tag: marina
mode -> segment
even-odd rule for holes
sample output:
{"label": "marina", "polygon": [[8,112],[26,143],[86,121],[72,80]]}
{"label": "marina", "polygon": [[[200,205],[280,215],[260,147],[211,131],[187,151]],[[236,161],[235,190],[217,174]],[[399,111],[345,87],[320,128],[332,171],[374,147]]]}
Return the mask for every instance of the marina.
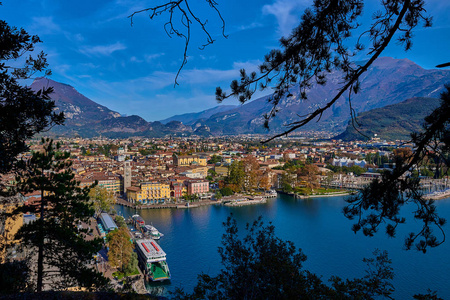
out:
{"label": "marina", "polygon": [[[270,221],[274,225],[276,236],[284,240],[292,241],[296,247],[300,248],[307,257],[304,268],[321,276],[326,280],[334,275],[349,279],[365,276],[365,265],[362,258],[370,258],[374,249],[388,250],[395,276],[393,282],[395,289],[393,297],[397,299],[411,299],[414,293],[425,293],[428,288],[437,291],[439,296],[445,299],[450,297],[449,274],[447,268],[450,263],[450,245],[447,241],[438,247],[430,249],[426,254],[412,250],[408,251],[403,250],[404,237],[411,231],[416,231],[419,227],[412,221],[414,207],[410,206],[402,210],[402,215],[407,218],[407,223],[400,225],[395,239],[389,238],[381,231],[371,238],[359,233],[355,235],[351,230],[353,222],[345,218],[342,213],[345,196],[327,197],[303,200],[280,194],[276,197],[262,204],[237,207],[221,205],[203,206],[187,210],[174,209],[144,210],[138,212],[147,224],[151,222],[166,235],[157,242],[165,252],[170,269],[171,280],[146,283],[148,291],[163,296],[181,285],[187,293],[192,291],[197,282],[197,275],[203,272],[212,276],[216,275],[222,267],[220,256],[217,251],[224,231],[222,224],[231,213],[237,222],[240,232],[244,233],[245,225],[262,215],[266,226]],[[444,199],[436,202],[438,215],[450,220],[450,199]],[[136,211],[125,207],[116,206],[116,210],[122,213],[124,217],[131,217]]]}

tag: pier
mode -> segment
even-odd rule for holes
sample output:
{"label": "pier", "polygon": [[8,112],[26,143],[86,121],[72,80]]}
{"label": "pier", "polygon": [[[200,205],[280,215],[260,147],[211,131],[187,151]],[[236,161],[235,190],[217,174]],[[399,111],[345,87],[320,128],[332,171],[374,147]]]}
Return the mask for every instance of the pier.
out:
{"label": "pier", "polygon": [[120,198],[116,198],[116,204],[118,204],[127,207],[133,208],[138,210],[145,209],[165,209],[169,208],[181,209],[198,207],[207,205],[222,204],[222,200],[201,200],[194,202],[165,203],[153,204],[139,204],[137,205]]}

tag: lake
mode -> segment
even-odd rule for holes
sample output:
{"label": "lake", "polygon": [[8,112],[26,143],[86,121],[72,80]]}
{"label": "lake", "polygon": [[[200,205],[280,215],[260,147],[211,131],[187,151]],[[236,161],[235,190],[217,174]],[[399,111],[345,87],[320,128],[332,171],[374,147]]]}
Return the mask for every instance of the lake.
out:
{"label": "lake", "polygon": [[[345,204],[344,197],[318,198],[307,200],[296,199],[285,195],[278,196],[264,204],[237,207],[229,207],[221,205],[215,205],[186,209],[154,209],[137,211],[148,224],[152,223],[164,236],[158,242],[166,253],[172,278],[169,284],[152,284],[153,291],[163,295],[176,287],[182,287],[190,293],[197,282],[197,275],[202,272],[212,275],[217,274],[221,267],[218,251],[224,229],[222,224],[231,213],[237,221],[242,232],[246,223],[251,222],[261,215],[265,223],[272,222],[275,226],[276,235],[285,240],[290,240],[306,254],[308,258],[303,267],[323,277],[324,282],[334,274],[343,278],[352,278],[364,276],[365,265],[361,260],[366,257],[372,257],[372,252],[377,248],[388,251],[395,272],[394,285],[396,289],[393,296],[398,299],[412,299],[412,294],[425,293],[427,289],[436,290],[441,298],[450,298],[450,240],[435,249],[429,249],[426,254],[413,250],[407,251],[403,250],[404,238],[406,234],[419,228],[420,224],[413,220],[411,212],[413,207],[404,208],[401,214],[407,218],[407,223],[399,226],[396,238],[390,238],[385,235],[383,227],[375,237],[366,237],[361,233],[354,234],[351,230],[352,221],[346,219],[341,212]],[[450,221],[450,199],[436,201],[440,216]],[[116,205],[116,210],[125,217],[135,214],[136,210]],[[448,232],[448,225],[443,228]]]}

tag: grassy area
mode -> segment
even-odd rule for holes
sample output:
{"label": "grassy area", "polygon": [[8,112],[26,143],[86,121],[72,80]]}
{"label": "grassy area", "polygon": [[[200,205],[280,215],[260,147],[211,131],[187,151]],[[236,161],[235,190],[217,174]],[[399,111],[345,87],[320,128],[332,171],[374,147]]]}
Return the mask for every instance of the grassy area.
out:
{"label": "grassy area", "polygon": [[118,279],[119,280],[120,280],[127,276],[139,275],[139,270],[137,268],[133,271],[135,272],[130,273],[126,273],[126,274],[122,272],[118,271],[114,272],[112,275]]}
{"label": "grassy area", "polygon": [[341,189],[325,188],[317,188],[313,190],[312,190],[308,188],[296,188],[295,187],[294,192],[301,195],[324,195],[333,193],[337,193],[341,192],[344,193],[349,191]]}

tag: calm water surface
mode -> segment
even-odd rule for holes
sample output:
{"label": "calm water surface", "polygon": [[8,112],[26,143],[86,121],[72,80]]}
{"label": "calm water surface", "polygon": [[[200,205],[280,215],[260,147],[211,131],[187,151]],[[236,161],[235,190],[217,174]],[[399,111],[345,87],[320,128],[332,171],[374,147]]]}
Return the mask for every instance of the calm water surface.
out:
{"label": "calm water surface", "polygon": [[[396,238],[388,238],[382,229],[375,237],[369,238],[359,233],[355,235],[351,230],[352,223],[343,216],[342,209],[345,205],[344,197],[322,198],[307,200],[294,199],[288,196],[280,195],[275,199],[270,200],[265,204],[237,207],[230,207],[218,205],[187,209],[166,209],[144,210],[138,212],[148,224],[152,224],[165,235],[158,242],[166,253],[172,277],[170,283],[153,287],[155,292],[164,294],[176,287],[182,287],[187,291],[191,292],[197,281],[197,275],[203,272],[212,275],[217,274],[221,268],[219,255],[217,251],[224,230],[222,224],[231,212],[243,231],[245,224],[254,220],[261,215],[266,223],[271,221],[275,226],[277,236],[283,239],[293,241],[296,246],[302,249],[308,258],[304,265],[305,268],[322,276],[325,282],[332,274],[345,278],[364,277],[365,264],[361,261],[365,257],[371,257],[374,249],[388,250],[395,273],[394,284],[396,290],[393,296],[397,299],[411,299],[415,293],[425,293],[427,288],[438,291],[438,295],[446,299],[450,299],[450,240],[424,254],[414,251],[403,251],[404,238],[408,232],[418,229],[420,225],[414,221],[410,212],[412,208],[406,208],[402,212],[407,218],[407,224],[400,225]],[[450,221],[450,199],[436,201],[439,215]],[[136,211],[118,205],[116,209],[126,218]],[[444,229],[449,233],[449,224]]]}

